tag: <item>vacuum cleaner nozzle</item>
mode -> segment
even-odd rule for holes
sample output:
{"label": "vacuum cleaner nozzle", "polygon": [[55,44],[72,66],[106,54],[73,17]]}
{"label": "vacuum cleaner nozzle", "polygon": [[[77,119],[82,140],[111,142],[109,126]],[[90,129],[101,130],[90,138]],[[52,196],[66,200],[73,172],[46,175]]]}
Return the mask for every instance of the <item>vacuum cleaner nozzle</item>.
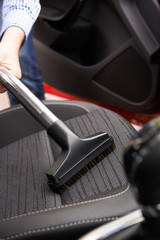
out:
{"label": "vacuum cleaner nozzle", "polygon": [[[80,138],[69,129],[62,121],[58,120],[52,125],[48,131],[48,134],[52,136],[52,139],[56,137],[56,141],[59,137],[58,145],[62,147],[62,151],[59,157],[50,169],[47,174],[48,179],[48,183],[54,192],[58,192],[60,193],[67,189],[79,179],[88,171],[104,158],[107,155],[114,150],[115,146],[113,138],[106,133],[99,133],[89,137],[85,138]],[[53,130],[53,135],[52,133]]]}

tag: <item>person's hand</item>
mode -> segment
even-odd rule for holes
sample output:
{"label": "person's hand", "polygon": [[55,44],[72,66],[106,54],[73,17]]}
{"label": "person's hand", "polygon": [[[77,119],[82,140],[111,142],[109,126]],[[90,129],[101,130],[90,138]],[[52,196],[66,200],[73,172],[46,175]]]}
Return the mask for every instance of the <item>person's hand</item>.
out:
{"label": "person's hand", "polygon": [[[19,57],[19,51],[22,44],[25,36],[23,30],[17,27],[9,27],[4,34],[2,39],[0,43],[0,65],[1,65],[6,68],[13,73],[16,77],[20,79],[22,75],[20,66]],[[6,91],[6,89],[0,83],[0,93],[2,93]]]}
{"label": "person's hand", "polygon": [[[2,42],[0,44],[0,65],[6,68],[13,73],[16,77],[21,78],[21,71],[19,61],[19,57],[17,55],[17,51],[14,51],[11,45],[9,46],[8,46]],[[2,84],[0,84],[0,93],[2,93],[6,91],[6,89],[4,88]]]}

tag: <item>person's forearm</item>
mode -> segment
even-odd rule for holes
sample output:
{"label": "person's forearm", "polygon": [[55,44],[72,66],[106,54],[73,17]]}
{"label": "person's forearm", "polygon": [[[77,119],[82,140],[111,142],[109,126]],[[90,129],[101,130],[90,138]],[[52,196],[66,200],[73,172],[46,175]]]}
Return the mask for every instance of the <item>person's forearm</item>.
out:
{"label": "person's forearm", "polygon": [[[13,73],[16,77],[21,78],[22,76],[19,59],[19,52],[24,40],[27,39],[28,36],[33,25],[37,18],[41,8],[39,0],[28,0],[22,1],[18,0],[14,1],[3,0],[3,2],[0,0],[1,12],[0,10],[2,21],[1,20],[0,37],[0,65],[4,66],[5,67]],[[5,90],[1,84],[0,82],[0,93],[4,92]]]}
{"label": "person's forearm", "polygon": [[39,0],[24,0],[26,1],[14,0],[9,1],[7,0],[3,0],[2,11],[1,9],[2,14],[2,18],[0,32],[0,38],[3,34],[9,27],[16,26],[22,29],[25,33],[26,40],[27,38],[33,25],[37,18],[39,14],[41,7]]}

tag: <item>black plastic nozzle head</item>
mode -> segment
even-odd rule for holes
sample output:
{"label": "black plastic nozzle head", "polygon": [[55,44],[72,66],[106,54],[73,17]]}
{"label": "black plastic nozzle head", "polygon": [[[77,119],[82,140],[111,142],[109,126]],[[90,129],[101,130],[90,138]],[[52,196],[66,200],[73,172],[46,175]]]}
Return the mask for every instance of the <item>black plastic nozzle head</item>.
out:
{"label": "black plastic nozzle head", "polygon": [[[55,128],[60,139],[61,139],[60,135],[64,136],[63,137],[63,141],[61,143],[62,151],[59,157],[51,168],[48,172],[47,175],[51,188],[56,192],[60,192],[69,187],[75,182],[82,176],[91,168],[104,158],[105,154],[109,154],[113,150],[114,146],[114,142],[112,137],[111,137],[106,133],[100,133],[90,137],[86,138],[80,138],[67,128],[68,129],[64,129],[67,127],[62,121],[57,121],[52,127],[48,133],[51,134],[52,128],[55,135]],[[59,144],[60,146],[60,141]]]}

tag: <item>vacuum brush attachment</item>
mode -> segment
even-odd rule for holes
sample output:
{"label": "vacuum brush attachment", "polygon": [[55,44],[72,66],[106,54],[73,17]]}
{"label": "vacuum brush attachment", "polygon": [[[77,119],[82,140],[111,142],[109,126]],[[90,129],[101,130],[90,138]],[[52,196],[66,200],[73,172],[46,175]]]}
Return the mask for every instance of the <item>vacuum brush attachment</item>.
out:
{"label": "vacuum brush attachment", "polygon": [[49,184],[54,191],[62,192],[67,189],[80,178],[90,169],[93,167],[107,155],[115,148],[114,142],[112,137],[111,137],[106,133],[102,133],[96,134],[87,138],[80,138],[67,127],[63,122],[59,120],[54,123],[48,130],[48,134],[53,137],[57,136],[56,137],[57,144],[62,147],[62,151],[59,157],[50,169],[47,174],[49,180]]}

